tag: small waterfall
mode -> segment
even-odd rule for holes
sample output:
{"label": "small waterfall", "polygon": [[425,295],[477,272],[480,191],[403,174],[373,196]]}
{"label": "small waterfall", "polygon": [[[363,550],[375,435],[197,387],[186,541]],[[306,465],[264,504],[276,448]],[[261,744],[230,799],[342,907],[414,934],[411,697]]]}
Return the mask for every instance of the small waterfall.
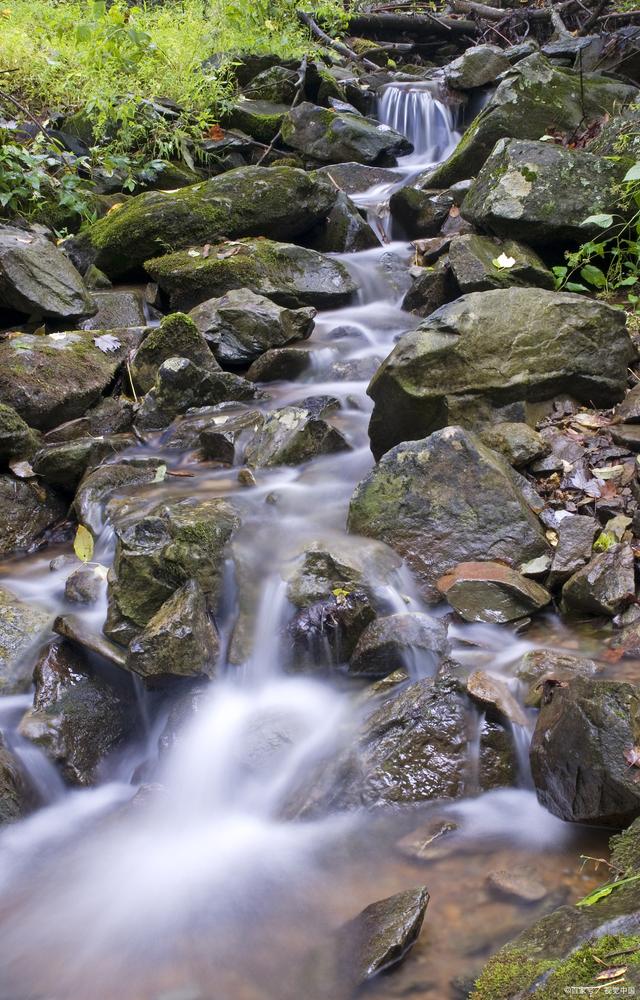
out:
{"label": "small waterfall", "polygon": [[460,139],[460,135],[456,128],[457,110],[437,98],[433,92],[433,86],[423,82],[393,83],[385,87],[379,100],[378,113],[379,120],[407,137],[414,145],[414,153],[402,161],[406,163],[419,164],[423,167],[440,162],[450,155]]}

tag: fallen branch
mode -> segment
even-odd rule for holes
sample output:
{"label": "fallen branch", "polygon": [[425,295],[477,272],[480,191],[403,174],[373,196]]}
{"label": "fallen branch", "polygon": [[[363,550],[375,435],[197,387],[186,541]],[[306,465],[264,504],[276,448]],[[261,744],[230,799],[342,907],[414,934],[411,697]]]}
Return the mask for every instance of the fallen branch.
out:
{"label": "fallen branch", "polygon": [[[386,13],[361,15],[351,18],[349,24],[349,32],[355,35],[367,37],[382,35],[396,37],[400,35],[427,36],[431,35],[449,36],[453,34],[457,35],[474,36],[477,32],[477,26],[473,21],[451,17],[421,14],[417,15]],[[499,14],[504,17],[504,10]]]}
{"label": "fallen branch", "polygon": [[[302,60],[300,66],[296,92],[295,93],[290,108],[293,109],[299,101],[303,93],[306,79],[307,67],[307,56],[305,55]],[[266,158],[273,150],[274,146],[281,136],[282,132],[282,123],[268,147],[257,162],[256,166],[260,166]]]}
{"label": "fallen branch", "polygon": [[345,45],[334,40],[320,28],[310,15],[303,11],[297,9],[296,13],[298,18],[312,33],[316,37],[326,45],[334,49],[350,61],[359,63],[374,71],[378,72],[381,68],[376,64],[362,56],[360,56],[354,51]]}
{"label": "fallen branch", "polygon": [[501,9],[477,2],[477,0],[449,0],[451,8],[464,13],[469,13],[487,21],[524,20],[535,22],[552,21],[553,15],[562,13],[577,4],[580,0],[567,0],[546,8],[533,7],[513,9]]}

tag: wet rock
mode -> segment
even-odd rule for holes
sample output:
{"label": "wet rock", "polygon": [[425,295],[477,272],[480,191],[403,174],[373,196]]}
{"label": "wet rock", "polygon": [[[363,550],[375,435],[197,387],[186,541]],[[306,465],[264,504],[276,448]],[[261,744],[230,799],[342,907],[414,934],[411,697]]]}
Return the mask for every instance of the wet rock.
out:
{"label": "wet rock", "polygon": [[343,193],[339,193],[334,206],[326,220],[314,229],[305,239],[305,245],[319,252],[326,253],[338,252],[343,253],[352,253],[378,247],[380,242],[374,231],[353,202]]}
{"label": "wet rock", "polygon": [[446,193],[419,189],[407,186],[392,194],[389,204],[392,219],[404,236],[410,239],[436,236],[438,234],[454,203],[453,198]]}
{"label": "wet rock", "polygon": [[468,622],[503,623],[516,620],[536,612],[549,603],[551,596],[547,590],[504,564],[486,561],[482,562],[465,562],[457,564],[451,572],[441,577],[437,582],[438,588],[451,606]]}
{"label": "wet rock", "polygon": [[65,493],[73,493],[87,471],[93,469],[107,459],[137,443],[133,434],[122,434],[105,437],[85,437],[58,444],[48,444],[38,450],[33,457],[32,466],[35,473],[49,484]]}
{"label": "wet rock", "polygon": [[427,183],[434,187],[444,187],[476,175],[499,140],[511,138],[537,140],[555,128],[565,132],[577,128],[585,121],[601,117],[604,111],[634,100],[634,88],[599,75],[576,72],[555,67],[537,51],[519,62],[500,83],[490,100],[469,127],[452,155],[428,175]]}
{"label": "wet rock", "polygon": [[612,616],[616,615],[635,599],[634,555],[631,547],[627,543],[615,545],[605,551],[594,556],[589,562],[570,577],[562,588],[562,600],[564,608],[570,613]]}
{"label": "wet rock", "polygon": [[440,600],[435,581],[460,562],[491,556],[516,566],[546,553],[548,546],[539,522],[529,507],[519,485],[520,480],[499,455],[485,447],[476,436],[453,426],[437,432],[424,440],[400,445],[388,452],[356,489],[351,500],[348,525],[350,531],[384,541],[405,559],[416,575],[423,595],[430,601]]}
{"label": "wet rock", "polygon": [[436,817],[400,839],[396,845],[400,853],[411,860],[428,863],[450,854],[455,848],[455,839],[453,835],[457,828],[457,824],[451,820]]}
{"label": "wet rock", "polygon": [[95,312],[95,306],[79,274],[64,254],[53,243],[34,232],[3,225],[0,228],[0,306],[20,312],[34,318],[74,319]]}
{"label": "wet rock", "polygon": [[59,766],[66,781],[73,785],[85,786],[94,784],[98,777],[100,765],[107,755],[118,746],[129,733],[132,722],[132,708],[104,679],[92,674],[84,656],[63,640],[56,639],[44,648],[34,670],[36,690],[33,709],[27,712],[20,724],[21,735],[41,747],[50,758]]}
{"label": "wet rock", "polygon": [[601,227],[585,221],[589,216],[616,211],[617,200],[616,187],[625,169],[623,164],[579,150],[571,150],[553,143],[504,139],[498,143],[471,187],[462,206],[462,215],[476,227],[499,236],[522,240],[533,245],[580,243],[602,233]]}
{"label": "wet rock", "polygon": [[82,328],[86,330],[108,330],[131,327],[145,327],[147,323],[147,316],[148,312],[142,291],[138,289],[108,289],[110,290],[94,291],[91,296],[97,311],[88,319],[82,321]]}
{"label": "wet rock", "polygon": [[88,473],[81,482],[74,500],[73,508],[79,522],[98,536],[104,524],[104,508],[110,497],[119,490],[125,490],[130,487],[161,481],[166,467],[159,459],[147,458],[112,463],[102,466]]}
{"label": "wet rock", "polygon": [[223,499],[193,500],[185,498],[160,504],[142,517],[116,527],[116,552],[109,582],[108,615],[104,630],[108,637],[125,645],[135,638],[177,589],[192,578],[197,581],[205,595],[210,607],[214,606],[220,591],[226,548],[240,520],[234,508]]}
{"label": "wet rock", "polygon": [[241,94],[239,100],[232,104],[224,115],[224,124],[232,128],[238,129],[264,145],[268,145],[280,131],[283,122],[289,111],[288,105],[268,100],[256,99],[248,99]]}
{"label": "wet rock", "polygon": [[112,278],[139,268],[145,261],[162,253],[167,245],[176,250],[194,245],[212,243],[227,238],[267,235],[276,240],[293,238],[309,230],[327,215],[336,200],[335,188],[325,177],[289,167],[265,167],[247,166],[228,171],[207,181],[172,192],[148,192],[137,196],[95,223],[79,237],[67,242],[67,247],[74,260],[94,264]]}
{"label": "wet rock", "polygon": [[204,337],[191,318],[181,313],[175,313],[164,318],[159,327],[151,331],[138,349],[130,366],[131,371],[136,387],[143,393],[148,392],[154,385],[160,366],[170,358],[178,357],[187,359],[200,368],[213,371],[220,369]]}
{"label": "wet rock", "polygon": [[448,258],[439,259],[434,267],[422,268],[411,268],[413,283],[406,293],[402,303],[402,308],[419,316],[426,317],[457,297],[457,293]]}
{"label": "wet rock", "polygon": [[250,381],[259,382],[267,382],[285,380],[294,380],[308,368],[311,362],[311,353],[304,348],[294,347],[278,349],[268,350],[259,358],[255,360],[247,371],[246,376]]}
{"label": "wet rock", "polygon": [[232,290],[219,298],[208,300],[195,307],[190,313],[191,318],[221,364],[232,366],[249,364],[267,351],[310,336],[316,311],[311,307],[292,309],[280,306],[265,297],[245,288]]}
{"label": "wet rock", "polygon": [[195,407],[210,406],[227,401],[241,401],[255,398],[258,394],[254,384],[239,376],[231,373],[198,366],[186,358],[172,357],[162,363],[158,371],[154,388],[147,393],[135,419],[135,427],[143,432],[164,429],[178,416]]}
{"label": "wet rock", "polygon": [[322,410],[319,415],[310,407],[302,405],[290,405],[270,412],[265,417],[254,439],[246,446],[245,459],[248,464],[255,467],[270,467],[280,465],[297,465],[319,456],[349,450],[349,446],[342,433],[323,417]]}
{"label": "wet rock", "polygon": [[67,578],[65,582],[65,598],[69,601],[82,604],[93,604],[99,599],[106,584],[106,568],[94,566],[83,566],[74,570]]}
{"label": "wet rock", "polygon": [[599,826],[622,827],[640,815],[640,785],[628,758],[640,742],[640,699],[636,688],[630,684],[578,677],[568,682],[545,684],[541,707],[530,749],[531,769],[539,801],[553,814],[565,820]]}
{"label": "wet rock", "polygon": [[503,455],[509,464],[517,468],[523,467],[546,454],[548,450],[548,446],[543,437],[527,424],[519,422],[501,422],[483,429],[479,434],[484,444]]}
{"label": "wet rock", "polygon": [[508,722],[526,728],[528,720],[526,714],[504,681],[478,669],[472,673],[467,680],[467,691],[472,698],[485,707],[487,706]]}
{"label": "wet rock", "polygon": [[400,613],[378,618],[371,622],[361,635],[350,659],[348,671],[350,675],[377,678],[384,677],[401,667],[407,667],[417,676],[434,675],[443,657],[448,652],[447,629],[443,621],[418,612],[410,613]]}
{"label": "wet rock", "polygon": [[453,89],[467,91],[494,82],[500,75],[510,69],[510,61],[499,47],[491,45],[477,45],[469,48],[458,58],[444,67],[444,74],[447,85]]}
{"label": "wet rock", "polygon": [[39,606],[21,600],[4,588],[0,588],[0,695],[4,697],[29,691],[34,661],[30,655],[34,646],[51,624],[51,614]]}
{"label": "wet rock", "polygon": [[0,403],[0,464],[4,464],[15,458],[31,457],[38,443],[38,434],[31,429],[28,425],[11,406]]}
{"label": "wet rock", "polygon": [[346,974],[355,987],[364,983],[379,973],[390,970],[404,960],[417,939],[420,932],[429,900],[429,893],[425,887],[406,890],[367,906],[358,916],[341,927],[338,932],[342,962]]}
{"label": "wet rock", "polygon": [[232,290],[243,288],[272,299],[282,306],[294,309],[311,305],[319,309],[337,308],[349,302],[358,287],[341,262],[304,247],[264,240],[246,240],[213,246],[207,257],[194,257],[184,251],[146,261],[146,270],[169,297],[173,309],[189,310],[206,300],[224,295]]}
{"label": "wet rock", "polygon": [[88,410],[84,416],[57,426],[45,435],[44,442],[48,444],[76,440],[82,437],[89,436],[98,437],[124,433],[130,431],[133,423],[133,402],[122,397],[109,396],[100,400],[95,406]]}
{"label": "wet rock", "polygon": [[22,480],[9,475],[0,475],[0,558],[33,548],[42,540],[46,532],[65,517],[66,505],[60,498],[45,486],[32,480]]}
{"label": "wet rock", "polygon": [[[514,286],[531,286],[554,289],[554,277],[539,256],[530,248],[513,240],[500,241],[474,233],[453,237],[449,247],[449,258],[453,275],[462,294]],[[495,261],[504,261],[504,267]]]}
{"label": "wet rock", "polygon": [[219,646],[217,634],[210,619],[204,594],[195,580],[189,580],[168,599],[151,618],[141,633],[130,643],[126,667],[149,682],[157,682],[172,678],[192,678],[213,677]]}
{"label": "wet rock", "polygon": [[636,424],[620,424],[611,428],[611,436],[614,443],[622,446],[634,452],[640,451],[640,427]]}
{"label": "wet rock", "polygon": [[321,167],[317,172],[321,174],[327,174],[334,184],[349,196],[366,191],[374,186],[393,183],[401,180],[401,175],[397,172],[387,168],[378,167],[357,163],[353,161]]}
{"label": "wet rock", "polygon": [[545,680],[567,681],[577,676],[589,677],[601,671],[602,667],[595,661],[582,656],[576,656],[559,651],[543,649],[535,649],[525,654],[514,670],[515,675],[528,689],[525,699],[525,705],[532,707],[539,707],[541,700]]}
{"label": "wet rock", "polygon": [[305,102],[292,109],[285,118],[282,125],[282,141],[290,148],[298,150],[317,163],[347,163],[354,162],[382,166],[394,166],[397,157],[410,153],[413,148],[410,142],[403,136],[387,126],[381,125],[359,115],[336,112]]}
{"label": "wet rock", "polygon": [[547,584],[552,587],[564,582],[574,573],[586,564],[591,557],[593,544],[598,525],[595,518],[584,515],[571,515],[562,519],[557,527],[558,543],[554,551],[553,560]]}
{"label": "wet rock", "polygon": [[240,414],[229,415],[226,419],[220,418],[202,429],[199,435],[199,441],[204,459],[221,462],[231,465],[237,464],[244,452],[244,445],[256,435],[264,419],[263,414],[256,410],[249,410]]}
{"label": "wet rock", "polygon": [[346,663],[350,659],[365,628],[375,619],[376,613],[371,594],[366,587],[357,586],[348,590],[344,587],[339,587],[332,593],[320,600],[305,605],[296,613],[287,626],[287,635],[291,645],[290,654],[290,669],[297,672],[309,669],[325,669]]}
{"label": "wet rock", "polygon": [[533,875],[514,870],[497,870],[489,873],[487,877],[487,884],[491,891],[500,897],[506,897],[528,903],[535,903],[545,898],[548,893],[546,886]]}
{"label": "wet rock", "polygon": [[[508,289],[469,294],[437,310],[416,328],[403,336],[375,375],[367,391],[375,403],[369,431],[374,453],[377,457],[401,441],[418,439],[447,424],[452,411],[462,415],[476,402],[494,407],[517,401],[541,401],[565,392],[584,402],[593,401],[596,405],[610,406],[624,395],[627,369],[635,355],[621,311],[574,294],[516,287]],[[513,327],[518,329],[517,351],[513,349]]]}
{"label": "wet rock", "polygon": [[70,641],[72,645],[83,651],[95,654],[104,660],[118,667],[125,667],[126,659],[121,648],[106,638],[102,633],[93,631],[84,618],[73,614],[66,614],[56,617],[52,627],[54,632]]}
{"label": "wet rock", "polygon": [[97,401],[112,382],[126,352],[125,344],[118,337],[114,337],[114,350],[102,351],[94,342],[94,336],[91,332],[74,331],[40,336],[24,334],[0,342],[0,401],[14,408],[31,427],[46,430],[64,422],[82,416]]}

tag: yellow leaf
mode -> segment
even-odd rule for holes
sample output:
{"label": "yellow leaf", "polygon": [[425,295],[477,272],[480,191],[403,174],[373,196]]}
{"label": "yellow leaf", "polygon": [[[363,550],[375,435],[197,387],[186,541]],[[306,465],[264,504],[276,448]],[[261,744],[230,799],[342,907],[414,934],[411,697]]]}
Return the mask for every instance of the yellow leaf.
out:
{"label": "yellow leaf", "polygon": [[108,210],[106,214],[107,215],[111,214],[121,208],[124,203],[120,202],[121,203],[116,203],[111,206]]}
{"label": "yellow leaf", "polygon": [[76,534],[73,545],[76,556],[84,563],[89,562],[92,558],[94,550],[94,543],[92,533],[84,526],[79,524]]}

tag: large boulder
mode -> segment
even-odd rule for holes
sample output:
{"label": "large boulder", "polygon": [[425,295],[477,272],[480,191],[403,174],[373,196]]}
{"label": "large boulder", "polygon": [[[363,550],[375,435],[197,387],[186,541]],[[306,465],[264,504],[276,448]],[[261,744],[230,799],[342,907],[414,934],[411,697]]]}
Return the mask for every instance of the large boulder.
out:
{"label": "large boulder", "polygon": [[498,454],[486,448],[474,434],[457,427],[448,427],[422,440],[399,445],[388,452],[356,489],[351,500],[348,525],[350,531],[386,542],[405,559],[417,577],[422,592],[428,601],[439,601],[436,581],[461,561],[472,561],[489,557],[516,566],[548,552],[549,548],[539,521],[528,505],[521,488],[524,482]]}
{"label": "large boulder", "polygon": [[90,406],[96,402],[111,383],[127,351],[128,344],[124,337],[111,336],[105,345],[95,333],[80,331],[39,335],[26,334],[8,337],[0,343],[0,402],[10,405],[31,427],[46,430],[66,421],[83,416]]}
{"label": "large boulder", "polygon": [[640,740],[640,696],[636,687],[628,683],[579,677],[560,683],[548,680],[544,685],[542,703],[530,749],[531,769],[539,801],[553,814],[565,820],[599,826],[622,827],[640,815],[640,784],[636,779],[637,751]]}
{"label": "large boulder", "polygon": [[376,456],[401,441],[421,438],[451,421],[462,422],[471,400],[480,398],[494,407],[521,401],[545,401],[561,393],[601,406],[610,406],[623,397],[626,385],[627,369],[636,354],[626,330],[624,313],[600,302],[569,293],[515,287],[510,289],[471,293],[435,311],[414,330],[404,335],[373,378],[368,390],[375,403],[370,425],[371,448]]}
{"label": "large boulder", "polygon": [[241,366],[249,364],[268,350],[280,347],[293,341],[307,338],[311,333],[316,310],[311,307],[292,309],[281,306],[262,295],[258,295],[246,288],[237,288],[220,297],[206,301],[191,310],[190,317],[211,348],[216,357],[222,364]]}
{"label": "large boulder", "polygon": [[412,152],[413,147],[407,138],[389,127],[372,121],[360,115],[323,108],[306,102],[292,109],[282,122],[282,141],[291,148],[301,152],[313,161],[320,163],[333,163],[354,162],[371,165],[394,166],[398,157]]}
{"label": "large boulder", "polygon": [[81,276],[65,255],[49,240],[38,234],[8,226],[0,226],[0,307],[11,309],[35,318],[75,319],[96,312],[96,307],[83,283]]}
{"label": "large boulder", "polygon": [[503,139],[498,142],[466,195],[461,211],[463,216],[475,226],[498,236],[518,239],[535,245],[581,243],[602,234],[602,229],[593,223],[584,223],[590,216],[615,212],[619,197],[616,187],[626,169],[624,161],[612,160],[579,150],[570,150],[550,142]]}
{"label": "large boulder", "polygon": [[157,191],[144,193],[133,198],[92,225],[86,232],[69,243],[69,252],[78,262],[93,263],[110,277],[117,277],[137,269],[148,259],[168,249],[176,250],[193,245],[213,243],[225,237],[231,238],[267,235],[274,239],[290,239],[307,231],[326,216],[335,202],[336,190],[327,178],[290,167],[268,167],[247,166],[228,171],[207,181],[171,192]]}
{"label": "large boulder", "polygon": [[622,104],[632,102],[637,92],[635,88],[602,76],[557,68],[542,53],[536,52],[519,62],[500,83],[488,103],[468,128],[453,154],[425,178],[424,187],[442,187],[476,176],[498,140],[506,138],[537,139],[553,130],[570,131]]}
{"label": "large boulder", "polygon": [[211,247],[207,255],[184,252],[176,253],[146,261],[146,270],[168,296],[172,309],[189,310],[208,299],[222,296],[234,289],[248,289],[256,294],[265,295],[281,305],[295,309],[305,306],[327,309],[346,305],[357,290],[357,286],[342,263],[312,250],[290,244],[261,239],[222,244]]}
{"label": "large boulder", "polygon": [[52,615],[44,609],[19,599],[6,589],[0,587],[0,695],[5,696],[26,692],[30,688],[33,669],[33,660],[30,655],[34,645],[51,623]]}
{"label": "large boulder", "polygon": [[65,517],[67,506],[55,493],[42,484],[36,483],[34,479],[22,480],[10,475],[0,475],[0,558],[33,548],[42,540],[48,530]]}

